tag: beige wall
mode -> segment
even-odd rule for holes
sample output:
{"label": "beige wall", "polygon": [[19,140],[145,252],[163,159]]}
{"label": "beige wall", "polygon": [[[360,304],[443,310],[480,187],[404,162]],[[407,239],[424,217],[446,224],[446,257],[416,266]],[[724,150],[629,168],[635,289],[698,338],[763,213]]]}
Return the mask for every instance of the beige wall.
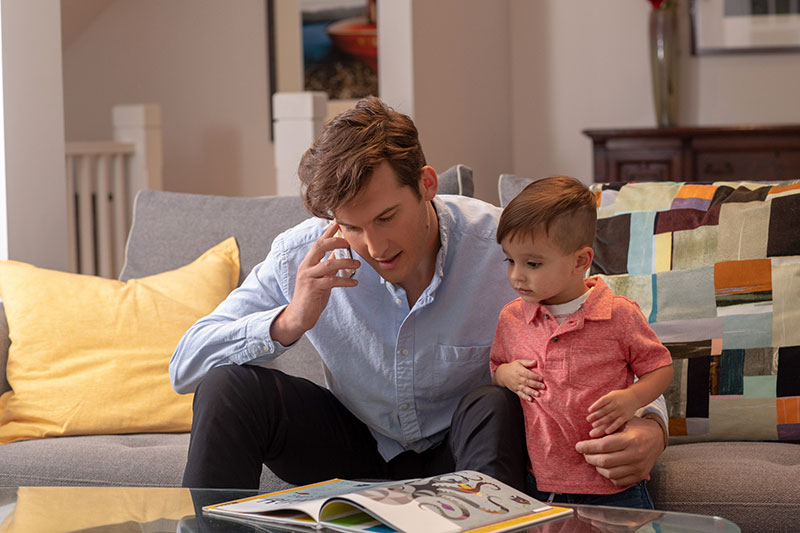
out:
{"label": "beige wall", "polygon": [[[591,143],[580,131],[588,128],[654,126],[648,57],[647,25],[650,3],[643,0],[605,0],[599,3],[580,0],[509,0],[512,42],[513,156],[512,172],[533,177],[563,172],[591,182]],[[681,0],[681,103],[680,124],[685,125],[721,125],[745,123],[800,123],[800,108],[797,97],[800,92],[800,54],[768,55],[693,56],[690,49],[688,0]]]}
{"label": "beige wall", "polygon": [[506,0],[387,0],[378,4],[380,70],[379,91],[384,100],[399,111],[409,114],[416,121],[427,162],[440,172],[459,162],[469,165],[474,171],[476,196],[497,203],[497,175],[511,167],[511,88],[508,83],[510,72],[509,5]]}
{"label": "beige wall", "polygon": [[[379,0],[379,23],[386,29],[381,36],[381,95],[392,105],[412,115],[419,126],[428,160],[440,171],[459,161],[475,169],[477,196],[496,203],[496,176],[505,171],[533,177],[563,172],[591,181],[590,143],[581,129],[654,125],[647,48],[647,22],[650,5],[644,0]],[[269,194],[275,190],[272,145],[269,139],[263,0],[93,0],[96,5],[108,4],[88,30],[74,38],[64,55],[67,139],[107,137],[110,133],[109,110],[113,103],[158,102],[164,107],[164,183],[170,190],[228,194]],[[800,54],[770,55],[692,56],[689,49],[688,0],[682,0],[682,124],[800,123]],[[299,36],[289,21],[296,20],[296,0],[275,0],[279,8],[278,42],[282,91],[298,81]]]}
{"label": "beige wall", "polygon": [[[111,138],[110,114],[112,105],[120,103],[159,103],[162,108],[164,168],[164,187],[168,190],[199,193],[235,195],[261,195],[274,193],[275,187],[268,101],[266,18],[264,0],[117,0],[101,4],[86,27],[71,38],[64,51],[64,89],[66,137],[69,141]],[[84,0],[64,0],[62,7],[78,9]]]}

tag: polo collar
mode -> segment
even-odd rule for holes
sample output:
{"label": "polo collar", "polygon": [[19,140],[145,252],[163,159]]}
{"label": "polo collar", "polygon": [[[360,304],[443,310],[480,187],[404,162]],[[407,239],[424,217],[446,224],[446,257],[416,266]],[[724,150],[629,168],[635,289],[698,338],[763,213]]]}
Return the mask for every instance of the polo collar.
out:
{"label": "polo collar", "polygon": [[[574,314],[579,316],[586,320],[608,320],[611,318],[614,294],[601,277],[591,277],[584,280],[587,288],[594,288],[582,307]],[[545,313],[549,313],[545,305],[538,303],[532,303],[522,300],[522,309],[526,323],[530,323],[544,316]]]}

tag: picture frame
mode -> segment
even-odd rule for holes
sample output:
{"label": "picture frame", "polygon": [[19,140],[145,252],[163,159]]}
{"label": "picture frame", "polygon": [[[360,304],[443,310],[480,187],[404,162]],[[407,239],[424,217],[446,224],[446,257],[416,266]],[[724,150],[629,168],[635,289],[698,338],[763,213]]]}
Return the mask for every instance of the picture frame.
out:
{"label": "picture frame", "polygon": [[784,53],[793,53],[800,52],[800,0],[690,0],[691,35],[692,55],[723,54]]}

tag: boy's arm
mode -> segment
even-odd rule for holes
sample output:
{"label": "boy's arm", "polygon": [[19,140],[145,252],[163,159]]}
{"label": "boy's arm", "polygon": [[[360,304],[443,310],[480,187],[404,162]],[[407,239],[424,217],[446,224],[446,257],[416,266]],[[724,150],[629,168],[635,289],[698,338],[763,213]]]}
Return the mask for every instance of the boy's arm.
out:
{"label": "boy's arm", "polygon": [[672,364],[663,366],[643,375],[635,382],[625,389],[613,391],[600,398],[589,407],[587,419],[592,425],[593,429],[602,428],[605,434],[610,434],[617,430],[632,418],[637,410],[655,400],[664,392],[671,382],[673,374]]}

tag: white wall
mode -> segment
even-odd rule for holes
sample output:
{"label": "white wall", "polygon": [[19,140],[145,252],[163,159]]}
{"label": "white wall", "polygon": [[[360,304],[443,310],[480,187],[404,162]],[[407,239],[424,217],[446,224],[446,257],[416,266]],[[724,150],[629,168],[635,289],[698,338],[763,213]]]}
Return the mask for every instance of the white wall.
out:
{"label": "white wall", "polygon": [[[114,0],[97,13],[89,25],[68,43],[64,51],[64,90],[66,137],[68,141],[102,139],[111,137],[111,106],[120,103],[159,103],[162,109],[164,168],[164,186],[167,190],[211,194],[238,195],[262,195],[275,193],[273,152],[270,133],[265,0]],[[83,0],[63,0],[64,10],[81,9]]]}
{"label": "white wall", "polygon": [[41,267],[66,270],[68,266],[66,219],[66,188],[65,183],[63,105],[61,87],[60,20],[58,3],[22,0],[2,0],[2,93],[4,142],[4,165],[0,172],[4,177],[0,181],[1,212],[5,210],[6,217],[0,216],[0,257],[32,263]]}
{"label": "white wall", "polygon": [[[509,171],[534,178],[557,173],[569,174],[588,182],[592,180],[591,143],[580,131],[587,128],[655,126],[648,59],[647,27],[650,4],[643,0],[605,0],[599,3],[580,0],[509,0],[512,43],[511,77],[513,108],[513,164]],[[724,125],[746,123],[800,123],[800,107],[796,96],[800,93],[800,54],[768,55],[693,56],[690,49],[688,0],[680,0],[681,52],[681,125]]]}

